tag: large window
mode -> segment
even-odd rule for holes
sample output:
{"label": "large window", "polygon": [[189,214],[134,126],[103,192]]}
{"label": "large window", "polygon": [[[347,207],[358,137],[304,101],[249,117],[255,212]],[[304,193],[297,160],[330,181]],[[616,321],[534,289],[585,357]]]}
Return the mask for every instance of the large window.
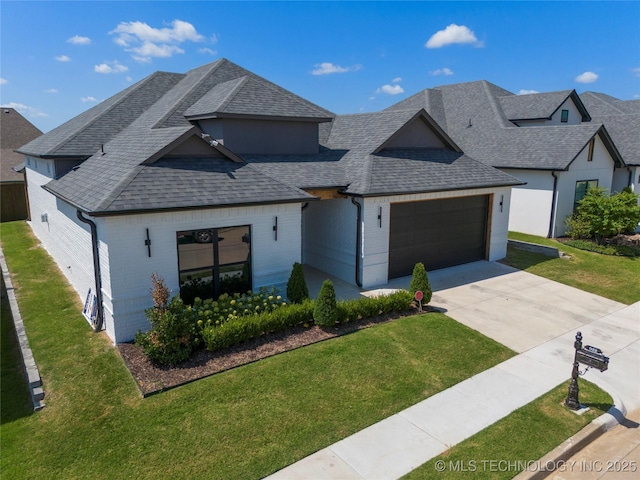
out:
{"label": "large window", "polygon": [[250,226],[230,227],[183,231],[177,232],[180,291],[181,298],[190,305],[196,297],[204,298],[215,298],[224,293],[243,293],[251,289],[251,235]]}
{"label": "large window", "polygon": [[580,181],[576,182],[575,194],[574,201],[574,210],[577,208],[578,204],[584,197],[589,189],[598,187],[598,180],[586,180],[584,181]]}

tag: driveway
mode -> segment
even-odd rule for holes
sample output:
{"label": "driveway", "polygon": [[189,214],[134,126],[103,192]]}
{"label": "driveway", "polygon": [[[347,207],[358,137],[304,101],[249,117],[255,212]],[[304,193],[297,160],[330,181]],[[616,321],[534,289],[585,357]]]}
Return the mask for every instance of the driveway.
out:
{"label": "driveway", "polygon": [[[480,261],[433,271],[428,273],[433,295],[430,305],[439,308],[450,317],[480,332],[519,353],[523,352],[601,317],[624,308],[626,305],[495,262]],[[411,276],[391,280],[387,285],[362,291],[350,284],[331,277],[338,298],[356,298],[361,295],[370,295],[400,288],[408,289]],[[316,296],[323,280],[328,277],[325,273],[305,266],[305,275],[312,298]],[[585,337],[587,344],[592,340]]]}

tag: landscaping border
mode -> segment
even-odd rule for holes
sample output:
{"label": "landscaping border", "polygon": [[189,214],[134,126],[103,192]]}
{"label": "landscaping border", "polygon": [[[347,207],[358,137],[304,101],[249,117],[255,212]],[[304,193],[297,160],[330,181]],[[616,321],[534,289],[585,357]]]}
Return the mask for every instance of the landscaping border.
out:
{"label": "landscaping border", "polygon": [[19,343],[24,373],[27,380],[34,411],[40,410],[46,405],[43,401],[45,396],[39,371],[29,344],[24,325],[20,312],[11,278],[1,245],[0,246],[0,263],[6,292],[10,307],[17,339]]}

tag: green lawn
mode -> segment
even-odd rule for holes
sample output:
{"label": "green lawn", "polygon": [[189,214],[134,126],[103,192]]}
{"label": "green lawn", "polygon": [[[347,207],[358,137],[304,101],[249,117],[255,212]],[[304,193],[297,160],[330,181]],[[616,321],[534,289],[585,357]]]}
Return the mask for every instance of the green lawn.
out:
{"label": "green lawn", "polygon": [[640,257],[623,257],[603,255],[570,247],[561,243],[556,240],[518,233],[510,232],[509,237],[511,239],[552,246],[557,248],[569,255],[571,259],[553,258],[509,247],[507,259],[503,262],[516,268],[626,304],[632,304],[640,300]]}
{"label": "green lawn", "polygon": [[[81,314],[81,302],[24,223],[2,224],[1,238],[32,349],[43,378],[46,408],[33,414],[26,404],[24,384],[15,366],[15,346],[7,313],[2,311],[2,365],[1,446],[2,478],[92,479],[145,478],[258,478],[269,474],[390,415],[511,357],[514,352],[440,314],[433,313],[406,318],[266,359],[143,399],[119,356],[104,334],[93,334]],[[4,401],[13,392],[18,392],[15,401]]]}
{"label": "green lawn", "polygon": [[473,479],[511,479],[521,470],[521,466],[534,462],[529,470],[534,471],[537,467],[536,461],[609,409],[612,405],[612,398],[596,386],[584,380],[580,380],[580,402],[591,409],[580,416],[561,405],[567,396],[568,382],[558,387],[489,427],[446,451],[443,455],[434,458],[403,478],[409,480],[429,478],[458,480],[472,474],[463,471],[472,472]]}

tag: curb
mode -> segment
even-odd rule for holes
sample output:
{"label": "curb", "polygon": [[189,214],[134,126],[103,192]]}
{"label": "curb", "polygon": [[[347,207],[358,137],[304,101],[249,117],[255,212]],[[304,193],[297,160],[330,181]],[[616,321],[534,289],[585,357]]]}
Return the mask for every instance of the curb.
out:
{"label": "curb", "polygon": [[541,480],[552,474],[557,468],[561,466],[570,458],[597,439],[603,434],[619,425],[626,415],[626,409],[621,401],[615,394],[609,393],[614,401],[614,406],[609,409],[606,413],[595,419],[588,425],[537,461],[536,464],[540,467],[534,471],[524,471],[514,477],[514,480]]}
{"label": "curb", "polygon": [[1,246],[0,247],[0,265],[2,270],[2,274],[13,319],[16,335],[19,344],[24,373],[27,380],[34,411],[41,410],[45,405],[43,402],[45,396],[39,371],[29,344],[24,325],[19,309],[7,264]]}

